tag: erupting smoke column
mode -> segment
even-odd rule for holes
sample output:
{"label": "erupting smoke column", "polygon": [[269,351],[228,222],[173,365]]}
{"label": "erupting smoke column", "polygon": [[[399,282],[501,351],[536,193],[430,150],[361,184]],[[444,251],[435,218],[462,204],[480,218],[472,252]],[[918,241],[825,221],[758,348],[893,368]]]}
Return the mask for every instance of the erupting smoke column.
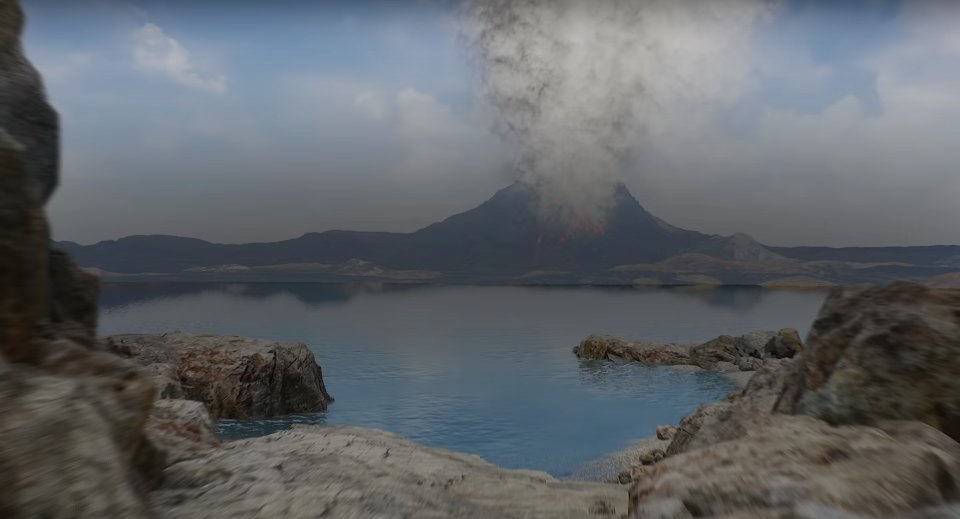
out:
{"label": "erupting smoke column", "polygon": [[[726,87],[723,80],[734,71],[703,65],[731,50],[731,43],[746,37],[753,22],[770,7],[767,0],[463,0],[461,15],[461,34],[471,53],[477,58],[485,96],[507,137],[520,147],[517,168],[521,180],[536,188],[541,198],[541,217],[602,223],[625,164],[642,126],[649,126],[648,113],[660,103],[685,97],[699,98]],[[708,89],[699,88],[701,76],[716,71]]]}

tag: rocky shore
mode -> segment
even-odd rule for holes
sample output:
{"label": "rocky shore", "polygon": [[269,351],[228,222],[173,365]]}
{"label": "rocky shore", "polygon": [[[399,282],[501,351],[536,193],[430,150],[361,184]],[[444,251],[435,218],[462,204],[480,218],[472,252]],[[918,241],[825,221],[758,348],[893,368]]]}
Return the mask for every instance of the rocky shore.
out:
{"label": "rocky shore", "polygon": [[331,402],[315,359],[304,344],[194,334],[130,335],[96,339],[97,283],[63,252],[51,249],[43,205],[54,186],[42,185],[48,196],[37,197],[36,164],[56,164],[58,157],[37,157],[36,142],[49,143],[57,133],[38,76],[20,50],[23,14],[15,0],[0,0],[0,517],[7,519],[448,518],[502,519],[628,517],[632,519],[947,519],[960,515],[960,292],[901,282],[878,287],[833,289],[803,344],[794,329],[718,338],[700,345],[654,344],[602,336],[589,337],[575,351],[583,358],[626,360],[752,374],[747,384],[720,402],[704,404],[674,427],[662,427],[634,467],[614,484],[556,480],[543,472],[502,469],[471,455],[427,447],[387,432],[349,427],[299,427],[260,438],[220,443],[213,431],[215,417],[252,418],[322,410]]}

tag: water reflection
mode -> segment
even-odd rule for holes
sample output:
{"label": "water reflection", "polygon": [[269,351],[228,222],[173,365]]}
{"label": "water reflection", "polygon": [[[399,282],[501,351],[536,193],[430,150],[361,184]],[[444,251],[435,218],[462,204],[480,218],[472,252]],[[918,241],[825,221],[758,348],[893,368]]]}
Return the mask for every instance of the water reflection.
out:
{"label": "water reflection", "polygon": [[676,423],[703,402],[721,399],[734,385],[718,374],[683,372],[664,367],[579,360],[570,349],[591,333],[606,333],[656,341],[697,342],[725,334],[741,334],[758,328],[809,327],[823,299],[823,295],[736,287],[702,290],[571,287],[499,287],[297,283],[105,285],[103,290],[100,332],[104,334],[182,331],[257,337],[307,343],[323,369],[326,387],[337,400],[323,413],[246,422],[226,420],[218,425],[223,438],[251,437],[287,429],[292,423],[341,424],[383,429],[428,445],[475,454],[504,467],[540,469],[562,478],[580,465],[654,433],[656,425]]}
{"label": "water reflection", "polygon": [[[347,303],[353,298],[364,294],[385,293],[393,294],[445,290],[449,286],[421,284],[395,284],[378,282],[328,283],[279,283],[265,282],[261,283],[110,283],[102,285],[101,298],[101,307],[106,309],[157,300],[213,293],[221,293],[243,298],[263,299],[286,295],[294,297],[305,305],[316,306]],[[668,293],[698,301],[713,307],[741,314],[749,313],[770,298],[783,293],[806,293],[825,294],[827,289],[805,289],[767,288],[756,286],[679,286],[656,287],[572,286],[526,286],[510,287],[533,293],[579,293],[598,292],[615,293],[644,292]]]}

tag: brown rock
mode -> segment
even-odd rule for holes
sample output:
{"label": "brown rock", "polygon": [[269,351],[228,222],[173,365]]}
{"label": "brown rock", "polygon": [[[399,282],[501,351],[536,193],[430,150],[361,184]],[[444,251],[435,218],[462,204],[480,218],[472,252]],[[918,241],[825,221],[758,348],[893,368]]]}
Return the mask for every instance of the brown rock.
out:
{"label": "brown rock", "polygon": [[797,369],[775,410],[786,413],[811,415],[833,424],[873,424],[881,420],[919,420],[941,430],[954,439],[960,439],[960,346],[960,291],[935,289],[911,282],[896,282],[889,285],[865,288],[840,288],[832,290],[812,327],[804,353],[797,358]]}
{"label": "brown rock", "polygon": [[[322,378],[322,372],[313,354],[304,344],[297,342],[282,344],[272,341],[240,337],[196,334],[172,333],[160,335],[126,335],[106,337],[100,340],[101,347],[128,357],[148,367],[158,364],[177,366],[182,398],[204,402],[213,418],[253,419],[294,413],[322,411],[333,400],[326,391]],[[170,376],[154,366],[158,384]]]}
{"label": "brown rock", "polygon": [[794,357],[798,352],[802,351],[803,347],[799,334],[796,329],[786,328],[781,330],[767,342],[764,348],[765,355],[771,357],[779,359],[790,358]]}
{"label": "brown rock", "polygon": [[215,433],[215,425],[203,402],[168,399],[159,400],[155,403],[146,427],[147,436],[156,447],[165,453],[169,463],[176,462],[218,447],[222,444]]}
{"label": "brown rock", "polygon": [[30,366],[10,366],[0,361],[0,491],[0,517],[22,518],[87,519],[122,517],[134,519],[147,518],[145,488],[137,484],[143,476],[132,471],[131,451],[118,448],[118,440],[123,441],[125,434],[118,434],[118,430],[128,432],[129,410],[109,392],[103,390],[104,379],[84,376],[70,377],[44,375]]}
{"label": "brown rock", "polygon": [[732,363],[736,361],[738,357],[737,345],[735,343],[733,337],[726,335],[722,335],[714,339],[695,347],[690,351],[691,363],[696,365],[704,369],[716,369],[718,362],[725,362]]}
{"label": "brown rock", "polygon": [[667,456],[673,455],[737,438],[746,432],[750,426],[749,421],[757,417],[770,414],[791,377],[790,364],[783,366],[765,366],[754,374],[743,389],[733,392],[721,402],[703,404],[692,414],[682,419],[673,440],[666,451]]}
{"label": "brown rock", "polygon": [[[736,439],[716,443],[667,458],[646,471],[631,489],[631,512],[648,510],[649,505],[677,499],[693,517],[712,517],[759,509],[781,510],[802,502],[832,507],[845,512],[871,515],[892,514],[927,506],[939,506],[960,495],[957,448],[944,450],[950,439],[935,431],[924,432],[922,438],[910,433],[895,438],[881,429],[859,426],[833,427],[812,417],[765,414],[756,417]],[[651,517],[636,512],[633,517]]]}
{"label": "brown rock", "polygon": [[614,336],[604,335],[591,335],[574,348],[574,352],[579,358],[607,360],[612,356],[654,365],[682,365],[689,364],[689,345],[677,344],[666,344],[635,340],[629,340]]}
{"label": "brown rock", "polygon": [[[40,344],[45,340],[43,325],[49,315],[47,264],[48,231],[42,209],[30,194],[24,159],[24,149],[0,127],[0,353],[10,362],[37,362]],[[0,1],[0,33],[8,29],[3,25],[9,22],[10,11],[14,9],[19,13],[19,7],[15,2],[7,5]],[[0,66],[4,48],[0,46]],[[0,67],[0,80],[4,72]]]}
{"label": "brown rock", "polygon": [[661,440],[671,440],[676,434],[677,428],[673,426],[663,425],[657,427],[657,438]]}
{"label": "brown rock", "polygon": [[76,265],[67,253],[57,249],[50,249],[50,269],[52,297],[51,306],[51,321],[58,334],[88,348],[93,348],[96,340],[95,334],[98,322],[98,311],[99,283],[98,278],[84,271]]}

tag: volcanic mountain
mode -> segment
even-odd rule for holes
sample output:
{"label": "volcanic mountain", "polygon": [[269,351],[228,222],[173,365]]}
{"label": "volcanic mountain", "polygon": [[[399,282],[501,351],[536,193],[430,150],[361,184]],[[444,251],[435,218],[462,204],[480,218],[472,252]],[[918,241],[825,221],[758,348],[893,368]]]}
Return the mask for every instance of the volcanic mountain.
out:
{"label": "volcanic mountain", "polygon": [[85,246],[63,241],[59,246],[68,250],[82,266],[118,273],[172,273],[214,265],[241,265],[249,267],[286,264],[339,264],[355,258],[390,269],[480,273],[484,272],[519,273],[535,270],[554,270],[576,272],[595,272],[626,264],[658,262],[710,239],[707,235],[675,228],[649,214],[622,184],[616,189],[609,217],[602,225],[583,221],[574,216],[562,223],[543,225],[538,217],[539,200],[536,192],[525,184],[517,182],[501,190],[481,205],[411,233],[358,232],[337,230],[306,234],[298,238],[278,242],[235,245],[216,244],[197,239],[168,236],[134,236]]}

